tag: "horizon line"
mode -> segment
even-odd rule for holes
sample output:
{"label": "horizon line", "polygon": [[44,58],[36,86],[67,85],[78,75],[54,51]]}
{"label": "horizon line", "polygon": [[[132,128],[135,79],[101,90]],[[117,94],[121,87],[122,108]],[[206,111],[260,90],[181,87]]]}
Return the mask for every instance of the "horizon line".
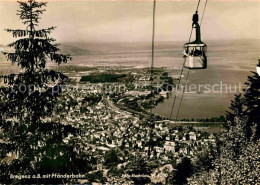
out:
{"label": "horizon line", "polygon": [[[105,43],[103,44],[116,43],[149,43],[152,41],[148,41],[149,40],[145,41],[60,41],[54,42],[57,43],[63,44],[76,43],[83,43],[100,44]],[[204,41],[206,40],[207,42],[216,41],[232,41],[249,40],[260,40],[260,38],[232,38],[228,39],[223,38],[219,39],[204,39]],[[183,40],[159,40],[154,42],[180,42],[187,43],[187,41]],[[1,46],[6,46],[10,43],[6,44],[0,43]],[[11,43],[14,41],[9,42]],[[16,40],[18,40],[17,38]]]}

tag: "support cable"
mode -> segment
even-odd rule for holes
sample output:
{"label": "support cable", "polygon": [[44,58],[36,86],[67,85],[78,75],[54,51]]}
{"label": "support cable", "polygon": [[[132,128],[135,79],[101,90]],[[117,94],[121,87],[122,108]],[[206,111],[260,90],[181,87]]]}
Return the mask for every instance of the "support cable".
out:
{"label": "support cable", "polygon": [[197,12],[200,4],[200,0],[199,0],[197,6],[196,10]]}
{"label": "support cable", "polygon": [[[188,80],[190,69],[188,69],[187,77],[186,78],[185,82],[185,86],[184,86],[180,102],[177,113],[175,120],[177,120],[179,115],[180,110],[184,95],[185,90]],[[203,13],[200,24],[201,25],[203,18],[205,10],[207,4],[207,0],[206,0],[204,8]],[[201,0],[199,0],[198,4],[199,6],[200,1]],[[198,6],[197,9],[198,11]]]}
{"label": "support cable", "polygon": [[[182,66],[180,75],[178,83],[176,87],[176,94],[175,94],[173,103],[170,115],[170,119],[172,116],[172,115],[175,105],[177,97],[177,93],[180,85],[182,76],[184,69],[185,61],[184,61]],[[183,91],[181,100],[177,113],[176,120],[177,120],[179,113],[179,112],[184,94],[184,91]],[[207,4],[207,0],[206,1],[204,8],[203,13],[200,24],[201,25],[204,15],[205,9]],[[189,38],[189,42],[190,42],[193,30],[193,26],[191,29],[190,37]],[[196,11],[197,13],[200,4],[200,0],[199,0],[197,6]],[[188,71],[188,74],[186,78],[186,82],[185,82],[186,84],[188,79],[190,68]]]}
{"label": "support cable", "polygon": [[181,106],[184,94],[188,80],[190,69],[188,69],[187,78],[186,76],[185,85],[183,88],[183,90],[180,102],[177,113],[175,120],[179,119],[178,118]]}
{"label": "support cable", "polygon": [[150,138],[148,146],[148,156],[152,155],[151,154],[151,150],[152,148],[151,144],[152,138],[153,120],[154,122],[153,117],[152,110],[153,106],[153,102],[152,101],[154,92],[153,94],[153,81],[154,65],[154,46],[155,30],[155,20],[156,4],[156,0],[154,0],[153,3],[153,20],[152,37],[152,55],[151,70],[151,74],[150,78],[151,82],[151,88],[150,103],[152,103],[151,107],[150,108],[150,116],[151,120],[150,129]]}
{"label": "support cable", "polygon": [[[176,87],[176,93],[175,94],[173,103],[170,115],[170,119],[171,117],[173,112],[177,97],[177,93],[179,88],[182,76],[184,69],[185,61],[184,61],[182,66],[181,71],[179,78],[178,83]],[[193,30],[193,28],[192,28],[190,33],[189,42],[190,42]]]}
{"label": "support cable", "polygon": [[208,0],[206,0],[205,5],[203,10],[202,19],[201,17],[200,28],[201,26],[204,15],[207,4]]}
{"label": "support cable", "polygon": [[[152,55],[151,70],[151,74],[150,78],[151,82],[151,96],[150,98],[152,99],[154,93],[153,92],[153,81],[154,65],[154,47],[155,31],[155,18],[156,4],[156,0],[154,0],[153,7],[153,23],[152,38]],[[150,109],[150,113],[152,113],[152,106]]]}
{"label": "support cable", "polygon": [[[181,71],[179,78],[178,83],[176,87],[176,93],[174,97],[173,105],[171,110],[170,117],[171,118],[174,108],[177,96],[177,94],[180,84],[182,76],[184,69],[185,61],[184,61],[182,66]],[[193,30],[192,28],[191,31],[189,39],[189,43],[190,42]]]}
{"label": "support cable", "polygon": [[176,102],[177,94],[180,84],[182,75],[183,74],[184,66],[185,62],[184,61],[182,67],[181,72],[179,78],[178,83],[176,87],[176,92],[174,98],[173,105],[171,110],[170,117],[171,118],[174,108],[175,102]]}

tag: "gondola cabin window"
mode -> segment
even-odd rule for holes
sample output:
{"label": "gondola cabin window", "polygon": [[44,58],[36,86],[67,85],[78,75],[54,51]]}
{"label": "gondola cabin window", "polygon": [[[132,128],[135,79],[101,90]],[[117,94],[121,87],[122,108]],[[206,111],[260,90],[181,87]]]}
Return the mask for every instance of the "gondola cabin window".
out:
{"label": "gondola cabin window", "polygon": [[206,44],[202,43],[204,44],[186,44],[184,45],[184,49],[183,56],[185,61],[184,66],[185,68],[194,69],[203,69],[207,68],[207,58],[206,56],[207,48]]}

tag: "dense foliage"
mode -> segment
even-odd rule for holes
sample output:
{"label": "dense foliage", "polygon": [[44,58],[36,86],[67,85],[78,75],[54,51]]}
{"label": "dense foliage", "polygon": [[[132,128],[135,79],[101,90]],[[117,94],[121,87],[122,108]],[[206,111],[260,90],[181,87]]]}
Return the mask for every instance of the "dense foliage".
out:
{"label": "dense foliage", "polygon": [[75,147],[76,139],[65,144],[64,139],[70,135],[75,137],[79,135],[80,131],[71,125],[65,125],[52,121],[53,110],[59,96],[62,92],[62,86],[69,80],[66,76],[59,72],[46,69],[46,63],[51,60],[59,64],[66,62],[71,59],[69,55],[64,55],[59,53],[58,45],[52,43],[56,40],[48,36],[55,27],[37,30],[38,23],[41,14],[45,11],[43,8],[47,3],[38,2],[31,0],[27,2],[18,2],[20,7],[18,14],[25,25],[27,29],[16,29],[18,30],[6,29],[15,37],[21,37],[8,46],[14,48],[14,52],[10,53],[4,52],[8,60],[20,67],[20,73],[3,76],[5,85],[0,88],[0,128],[2,135],[0,146],[1,149],[0,154],[1,158],[0,169],[1,173],[0,178],[0,183],[39,183],[48,182],[57,183],[66,182],[61,179],[35,179],[31,178],[19,179],[10,179],[11,175],[39,175],[58,173],[62,174],[83,173],[89,170],[90,166],[87,162],[89,157],[83,152],[83,147]]}
{"label": "dense foliage", "polygon": [[82,82],[89,81],[87,82],[94,83],[102,83],[111,82],[109,83],[114,82],[119,82],[120,80],[121,79],[127,76],[126,74],[101,74],[99,75],[94,75],[82,76],[80,80]]}
{"label": "dense foliage", "polygon": [[260,76],[256,73],[252,71],[253,75],[248,77],[248,82],[246,82],[248,88],[244,90],[244,95],[236,95],[235,100],[231,102],[230,110],[227,114],[227,120],[225,126],[228,130],[220,136],[220,140],[216,149],[216,158],[212,164],[213,169],[204,170],[197,173],[189,180],[189,184],[259,184],[260,180],[259,176],[260,170],[260,143],[259,139],[260,117]]}

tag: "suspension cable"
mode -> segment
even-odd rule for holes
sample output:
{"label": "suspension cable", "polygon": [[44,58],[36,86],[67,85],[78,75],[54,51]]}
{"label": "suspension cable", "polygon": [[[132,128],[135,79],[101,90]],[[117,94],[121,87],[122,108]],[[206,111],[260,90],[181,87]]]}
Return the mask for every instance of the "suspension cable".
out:
{"label": "suspension cable", "polygon": [[[173,103],[170,115],[170,119],[171,118],[174,108],[176,102],[177,94],[180,84],[182,76],[184,69],[185,61],[184,61],[182,66],[181,71],[179,78],[178,83],[176,87],[176,93],[175,94]],[[192,28],[190,33],[189,42],[190,42],[193,30],[193,28]]]}
{"label": "suspension cable", "polygon": [[[179,78],[178,83],[176,87],[176,92],[174,98],[173,104],[172,107],[170,114],[170,119],[172,116],[172,115],[175,105],[177,97],[177,93],[180,85],[182,76],[184,69],[185,61],[184,61],[182,66],[181,71]],[[177,120],[179,113],[182,101],[184,94],[185,88],[184,88],[179,106],[176,117],[176,121]],[[201,25],[204,15],[205,9],[207,4],[207,0],[206,1],[204,8],[203,13],[200,24]],[[189,40],[189,42],[190,42],[193,30],[193,26],[191,29]],[[200,0],[199,0],[197,6],[196,11],[197,13],[200,4]],[[187,83],[188,78],[190,69],[189,68],[185,83]]]}
{"label": "suspension cable", "polygon": [[200,1],[200,0],[199,0],[197,6],[196,10],[197,12],[199,7]]}
{"label": "suspension cable", "polygon": [[[152,100],[153,96],[153,81],[154,65],[154,47],[155,31],[155,20],[156,4],[156,0],[154,0],[153,5],[153,25],[152,30],[153,28],[152,33],[152,54],[151,69],[151,77],[150,75],[151,85],[150,83],[151,87],[151,92],[150,101]],[[151,105],[150,112],[151,114],[152,112],[152,107]]]}
{"label": "suspension cable", "polygon": [[[171,110],[170,117],[171,118],[174,108],[177,96],[177,94],[180,84],[182,76],[184,69],[185,61],[184,61],[182,66],[181,71],[179,78],[178,83],[176,87],[176,93],[174,97],[173,105]],[[192,27],[189,39],[189,43],[190,42],[193,30],[193,29]]]}
{"label": "suspension cable", "polygon": [[175,120],[177,120],[179,115],[180,110],[183,98],[185,90],[187,84],[190,71],[190,69],[188,69],[187,78],[186,76],[185,85],[183,88],[183,90],[180,102],[177,113]]}
{"label": "suspension cable", "polygon": [[202,18],[201,19],[200,26],[201,26],[204,15],[205,11],[205,9],[207,5],[208,0],[206,0],[205,5],[203,11]]}
{"label": "suspension cable", "polygon": [[177,95],[177,91],[178,91],[181,80],[181,79],[183,72],[185,63],[184,61],[182,67],[181,72],[179,78],[178,83],[176,87],[176,92],[174,98],[173,105],[171,110],[170,117],[171,118],[174,108],[175,103],[176,101]]}
{"label": "suspension cable", "polygon": [[[185,82],[185,86],[184,86],[181,98],[177,113],[175,121],[176,119],[177,121],[179,114],[180,110],[184,95],[186,85],[187,85],[189,75],[190,69],[188,69],[187,77],[186,78]],[[207,0],[206,0],[203,12],[203,16],[202,16],[200,25],[201,25],[203,18],[205,10],[207,4]]]}
{"label": "suspension cable", "polygon": [[153,122],[154,121],[152,112],[153,104],[153,100],[152,102],[153,96],[153,81],[154,65],[154,46],[155,30],[155,20],[156,4],[156,0],[154,0],[153,3],[153,18],[152,35],[152,53],[151,70],[151,74],[150,78],[151,82],[151,87],[150,104],[151,102],[150,111],[150,116],[151,120],[150,129],[150,138],[148,144],[148,152],[147,154],[150,158],[152,146],[151,145],[152,136]]}

